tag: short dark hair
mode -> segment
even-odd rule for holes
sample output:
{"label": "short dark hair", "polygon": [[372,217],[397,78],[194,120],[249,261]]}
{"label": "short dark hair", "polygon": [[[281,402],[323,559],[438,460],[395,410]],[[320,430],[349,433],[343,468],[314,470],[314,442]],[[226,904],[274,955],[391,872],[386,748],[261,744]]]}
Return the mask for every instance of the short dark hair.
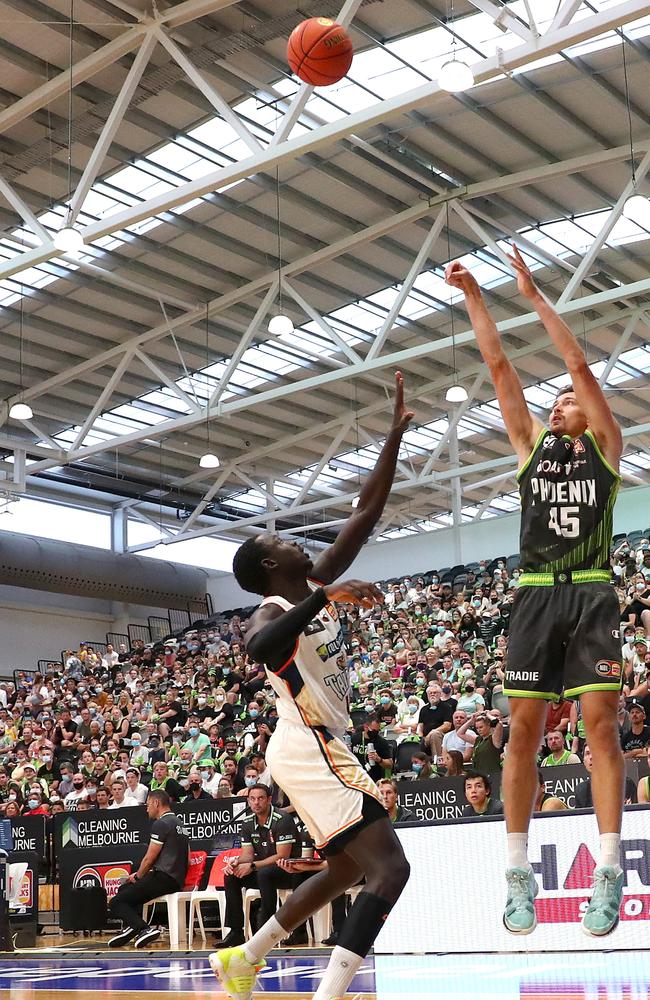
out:
{"label": "short dark hair", "polygon": [[478,778],[482,779],[487,792],[490,793],[492,788],[491,781],[488,775],[477,771],[471,771],[466,774],[464,780],[464,790],[469,780],[470,781]]}
{"label": "short dark hair", "polygon": [[170,809],[172,804],[172,800],[168,793],[162,789],[149,790],[148,799],[155,799],[163,806]]}
{"label": "short dark hair", "polygon": [[558,389],[556,394],[555,401],[561,396],[568,393],[573,393],[575,392],[574,388],[572,384],[568,384]]}
{"label": "short dark hair", "polygon": [[262,566],[262,561],[268,554],[264,544],[258,536],[249,539],[241,545],[235,554],[233,561],[233,573],[238,584],[243,590],[257,594],[264,595],[268,585],[268,575],[266,569]]}
{"label": "short dark hair", "polygon": [[271,791],[268,785],[259,782],[248,788],[247,792],[249,793],[255,790],[261,790],[265,793],[267,797],[271,797]]}

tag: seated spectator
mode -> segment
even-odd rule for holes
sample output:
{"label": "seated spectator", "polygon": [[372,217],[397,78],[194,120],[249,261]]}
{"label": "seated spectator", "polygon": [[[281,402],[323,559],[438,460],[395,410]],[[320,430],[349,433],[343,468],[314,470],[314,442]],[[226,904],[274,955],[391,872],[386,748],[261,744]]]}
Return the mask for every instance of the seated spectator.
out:
{"label": "seated spectator", "polygon": [[642,703],[637,699],[633,699],[628,706],[630,722],[630,729],[621,739],[621,745],[625,759],[646,756],[646,749],[650,743],[650,728],[646,723],[646,712]]}
{"label": "seated spectator", "polygon": [[201,731],[200,724],[200,720],[197,715],[193,714],[188,719],[188,738],[182,745],[182,749],[191,751],[191,763],[196,764],[203,758],[210,748],[210,740],[207,734]]}
{"label": "seated spectator", "polygon": [[572,703],[569,700],[565,699],[556,704],[549,701],[545,726],[545,735],[552,731],[559,731],[565,736],[568,732],[570,720]]}
{"label": "seated spectator", "polygon": [[153,776],[150,786],[150,791],[157,790],[164,790],[173,802],[179,802],[184,796],[185,792],[181,784],[169,774],[168,765],[164,762],[157,762],[153,768]]}
{"label": "seated spectator", "polygon": [[149,748],[143,744],[141,732],[137,731],[132,734],[131,742],[131,751],[129,755],[129,765],[146,769],[149,763]]}
{"label": "seated spectator", "polygon": [[392,747],[380,732],[380,722],[377,713],[371,712],[367,716],[362,725],[355,730],[352,739],[352,751],[374,781],[386,776],[386,772],[392,771],[393,761]]}
{"label": "seated spectator", "polygon": [[[456,751],[460,752],[463,759],[466,762],[470,760],[473,752],[473,742],[458,735],[458,730],[469,720],[466,712],[460,709],[456,709],[452,718],[453,729],[444,735],[442,743],[442,752]],[[469,730],[475,738],[476,735],[473,730]]]}
{"label": "seated spectator", "polygon": [[458,737],[472,744],[471,766],[476,773],[495,773],[500,770],[504,734],[503,727],[498,710],[493,710],[489,712],[483,712],[472,715],[457,731]]}
{"label": "seated spectator", "polygon": [[465,767],[465,760],[463,754],[458,750],[452,749],[448,750],[443,747],[441,758],[441,762],[446,777],[465,776],[466,772]]}
{"label": "seated spectator", "polygon": [[464,782],[465,795],[469,804],[463,808],[462,817],[469,817],[491,815],[503,815],[503,803],[498,799],[491,797],[491,781],[487,775],[478,773],[467,773]]}
{"label": "seated spectator", "polygon": [[[145,804],[148,793],[148,789],[146,785],[140,782],[140,773],[138,768],[128,767],[125,772],[126,792],[127,796],[135,799],[138,804]],[[118,779],[114,779],[113,783]]]}
{"label": "seated spectator", "polygon": [[402,806],[398,802],[398,787],[397,782],[392,779],[380,779],[377,784],[385,807],[393,824],[402,822],[406,822],[414,819],[414,814],[409,810]]}
{"label": "seated spectator", "polygon": [[65,807],[66,811],[75,811],[78,807],[80,802],[86,799],[88,794],[86,788],[86,780],[81,772],[78,772],[73,775],[72,783],[73,787],[71,792],[69,792],[65,799]]}
{"label": "seated spectator", "polygon": [[22,810],[22,816],[45,815],[49,815],[49,808],[45,803],[40,789],[34,787],[27,792],[27,797]]}
{"label": "seated spectator", "polygon": [[198,800],[212,799],[213,797],[210,792],[206,791],[203,785],[203,780],[201,774],[198,770],[194,769],[189,773],[188,788],[187,794],[182,799],[183,802]]}
{"label": "seated spectator", "polygon": [[566,748],[564,733],[559,730],[553,730],[546,734],[546,746],[550,752],[541,762],[541,767],[560,766],[568,764],[580,764],[579,756]]}
{"label": "seated spectator", "polygon": [[107,809],[118,809],[135,806],[139,804],[137,799],[130,793],[127,796],[127,788],[125,780],[121,778],[115,778],[111,785],[111,792],[112,800]]}
{"label": "seated spectator", "polygon": [[420,711],[418,718],[418,727],[417,734],[421,737],[432,756],[437,757],[441,754],[444,735],[452,729],[453,710],[451,705],[447,702],[441,702],[441,688],[439,684],[433,683],[426,688],[427,702]]}
{"label": "seated spectator", "polygon": [[199,763],[198,768],[202,778],[203,788],[211,797],[215,797],[218,790],[220,776],[216,770],[216,762],[210,757],[205,757]]}
{"label": "seated spectator", "polygon": [[224,775],[219,776],[217,793],[216,798],[228,798],[234,796],[233,784],[231,777]]}
{"label": "seated spectator", "polygon": [[436,776],[436,770],[432,763],[431,759],[427,754],[422,751],[415,751],[411,757],[411,770],[413,773],[413,780],[424,780]]}
{"label": "seated spectator", "polygon": [[104,785],[98,785],[96,792],[96,800],[97,808],[102,809],[106,809],[109,807],[110,797],[110,790]]}
{"label": "seated spectator", "polygon": [[471,715],[483,710],[485,706],[485,699],[476,690],[475,682],[473,678],[468,678],[458,699],[457,708],[462,710]]}
{"label": "seated spectator", "polygon": [[538,780],[538,785],[534,807],[534,811],[538,812],[557,811],[563,811],[568,808],[565,802],[561,799],[552,795],[546,791],[546,783],[542,772],[539,767],[537,770]]}
{"label": "seated spectator", "polygon": [[[591,780],[591,775],[593,763],[592,759],[592,755],[588,745],[585,745],[583,755],[583,763],[585,768],[589,773],[589,777],[578,785],[575,790],[575,808],[593,808],[593,802]],[[626,804],[631,804],[637,802],[637,788],[635,782],[628,776],[625,777],[625,788],[624,795]],[[638,801],[643,801],[640,797]]]}
{"label": "seated spectator", "polygon": [[237,793],[239,797],[247,798],[249,790],[257,784],[258,784],[258,772],[256,767],[251,763],[244,768],[244,773],[243,777],[244,785],[242,789]]}

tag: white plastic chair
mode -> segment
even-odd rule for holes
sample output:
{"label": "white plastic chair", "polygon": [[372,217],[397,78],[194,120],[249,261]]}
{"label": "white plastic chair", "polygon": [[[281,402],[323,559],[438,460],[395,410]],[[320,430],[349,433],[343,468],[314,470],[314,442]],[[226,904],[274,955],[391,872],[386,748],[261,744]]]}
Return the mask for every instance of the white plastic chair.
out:
{"label": "white plastic chair", "polygon": [[164,904],[167,908],[169,931],[170,950],[181,950],[181,944],[184,949],[187,938],[187,928],[186,903],[192,899],[193,891],[179,891],[164,895],[148,902],[143,905],[143,920],[148,921],[150,910],[158,903]]}
{"label": "white plastic chair", "polygon": [[225,891],[220,888],[210,887],[204,890],[194,890],[190,898],[188,933],[188,949],[191,950],[193,946],[194,924],[196,919],[199,927],[199,931],[204,947],[206,944],[206,937],[201,910],[201,902],[218,902],[222,934],[226,933],[225,919],[226,915],[226,904]]}
{"label": "white plastic chair", "polygon": [[251,920],[250,921],[251,909],[251,905],[254,900],[262,897],[259,890],[250,888],[243,890],[244,894],[243,900],[244,918],[244,935],[247,941],[252,935]]}
{"label": "white plastic chair", "polygon": [[10,907],[17,907],[19,900],[19,895],[23,880],[28,868],[28,863],[11,863],[7,865],[7,873],[9,885],[8,898]]}
{"label": "white plastic chair", "polygon": [[[331,903],[327,904],[314,913],[307,921],[307,925],[308,944],[312,947],[318,944],[327,938],[331,934],[332,918],[332,912]],[[278,899],[281,906],[292,893],[293,889],[280,889],[278,892]]]}

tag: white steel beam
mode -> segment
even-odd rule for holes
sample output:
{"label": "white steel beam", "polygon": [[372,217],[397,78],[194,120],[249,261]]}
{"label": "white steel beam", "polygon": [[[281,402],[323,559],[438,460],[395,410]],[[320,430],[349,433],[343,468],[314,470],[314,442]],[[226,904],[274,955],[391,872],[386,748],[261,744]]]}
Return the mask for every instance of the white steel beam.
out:
{"label": "white steel beam", "polygon": [[157,42],[157,34],[149,27],[134,59],[97,141],[87,162],[70,203],[68,224],[73,224],[103,164],[108,150],[123,119]]}
{"label": "white steel beam", "polygon": [[79,448],[90,430],[95,420],[101,413],[103,409],[112,395],[117,385],[121,379],[133,356],[131,353],[127,353],[118,364],[92,408],[83,424],[80,428],[69,450],[73,451]]}
{"label": "white steel beam", "polygon": [[[448,95],[433,82],[428,82],[399,95],[376,103],[365,109],[263,150],[247,158],[212,171],[200,178],[116,212],[83,228],[82,232],[85,242],[89,243],[169,210],[259,172],[268,172],[282,162],[291,162],[309,152],[328,147],[354,133],[382,125],[425,104],[429,105]],[[485,82],[641,17],[650,14],[650,0],[625,0],[612,7],[518,47],[479,61],[472,67],[477,84]],[[19,256],[0,267],[0,279],[25,267],[36,265],[56,254],[52,245]],[[200,6],[199,0],[186,0],[187,5]],[[540,180],[541,172],[535,169],[534,180]],[[219,4],[219,0],[214,0],[214,10]]]}
{"label": "white steel beam", "polygon": [[439,212],[423,242],[389,310],[387,315],[372,344],[366,356],[367,360],[371,360],[379,354],[397,319],[402,308],[411,292],[414,285],[430,255],[433,246],[439,237],[446,219],[446,212],[443,207]]}
{"label": "white steel beam", "polygon": [[478,9],[492,17],[497,27],[504,31],[508,30],[517,35],[527,42],[531,42],[534,36],[530,29],[505,6],[501,6],[491,0],[470,0],[471,4]]}
{"label": "white steel beam", "polygon": [[549,33],[561,29],[570,23],[577,12],[582,5],[583,0],[564,0],[557,12],[549,28]]}
{"label": "white steel beam", "polygon": [[290,505],[290,509],[300,505],[308,494],[318,477],[332,457],[336,454],[352,425],[353,420],[347,418],[327,448],[322,458],[313,469],[309,477],[302,487],[300,491],[292,501]]}
{"label": "white steel beam", "polygon": [[157,34],[158,39],[194,85],[203,95],[216,111],[231,127],[254,154],[261,149],[262,145],[214,86],[209,82],[205,78],[180,47],[169,36],[165,31],[158,29]]}
{"label": "white steel beam", "polygon": [[[611,233],[622,214],[626,201],[635,192],[635,183],[631,178],[605,221],[587,253],[576,270],[563,292],[559,300],[560,304],[570,301],[585,279]],[[644,156],[636,173],[636,182],[641,182],[650,168],[650,150]]]}
{"label": "white steel beam", "polygon": [[271,304],[276,295],[279,283],[275,281],[270,286],[247,329],[241,338],[240,342],[226,366],[219,384],[212,393],[208,403],[208,416],[211,407],[218,406],[221,398],[227,387],[241,359],[254,337],[260,325],[267,314]]}
{"label": "white steel beam", "polygon": [[10,184],[0,175],[0,193],[8,203],[21,217],[26,225],[33,233],[40,243],[45,243],[50,241],[50,236],[45,228],[39,221],[22,197],[18,195]]}
{"label": "white steel beam", "polygon": [[620,355],[627,345],[636,328],[641,317],[638,315],[633,315],[628,321],[623,332],[617,342],[616,347],[610,356],[598,380],[600,386],[606,386],[607,381],[618,360]]}
{"label": "white steel beam", "polygon": [[161,383],[165,385],[193,412],[198,412],[201,408],[197,401],[189,396],[173,379],[168,376],[158,364],[140,350],[135,350],[135,355],[156,377]]}
{"label": "white steel beam", "polygon": [[446,445],[451,433],[455,433],[461,420],[469,408],[473,403],[485,379],[485,374],[481,372],[476,378],[468,394],[468,398],[459,406],[451,416],[447,430],[442,436],[426,462],[422,472],[423,475],[427,475],[432,471],[434,463],[436,462]]}
{"label": "white steel beam", "polygon": [[513,269],[506,253],[498,244],[496,240],[492,237],[473,214],[465,209],[461,202],[456,201],[452,203],[453,210],[465,224],[492,252],[501,262],[510,274],[513,274]]}
{"label": "white steel beam", "polygon": [[[154,19],[142,13],[142,23],[129,28],[118,37],[73,65],[72,72],[67,68],[51,79],[9,107],[0,112],[0,133],[10,129],[42,108],[68,93],[71,81],[73,88],[106,69],[138,46]],[[163,13],[154,21],[171,29],[236,4],[240,0],[185,0]]]}
{"label": "white steel beam", "polygon": [[[444,338],[379,357],[370,362],[366,361],[290,383],[282,384],[244,396],[218,403],[218,408],[211,405],[208,410],[179,417],[110,440],[68,451],[67,462],[81,461],[95,454],[121,447],[142,440],[165,436],[175,431],[195,426],[207,418],[239,412],[327,384],[364,375],[369,372],[388,367],[401,368],[403,363],[451,349],[452,337]],[[599,305],[645,293],[650,289],[650,278],[635,283],[591,295],[565,304],[558,309],[561,314],[578,314]],[[502,333],[520,329],[538,322],[537,313],[528,313],[497,323],[497,329]],[[473,329],[455,335],[456,347],[475,342]],[[44,461],[34,464],[32,474],[61,463]],[[625,314],[619,311],[601,319],[600,325],[619,320]],[[448,382],[448,376],[440,384]]]}
{"label": "white steel beam", "polygon": [[304,297],[291,283],[284,281],[283,288],[294,300],[308,317],[315,322],[326,337],[331,340],[334,345],[354,363],[361,362],[361,357],[327,321],[320,313],[316,311]]}

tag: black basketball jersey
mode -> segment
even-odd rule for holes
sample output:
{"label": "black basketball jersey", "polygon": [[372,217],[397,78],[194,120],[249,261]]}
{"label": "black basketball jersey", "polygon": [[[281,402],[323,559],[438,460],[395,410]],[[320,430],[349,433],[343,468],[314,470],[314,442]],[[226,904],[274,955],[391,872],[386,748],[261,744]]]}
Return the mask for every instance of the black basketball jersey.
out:
{"label": "black basketball jersey", "polygon": [[557,437],[544,428],[540,433],[529,458],[517,475],[522,507],[520,550],[522,568],[530,572],[549,572],[567,570],[608,570],[613,526],[613,509],[621,478],[605,460],[590,430],[577,438]]}

